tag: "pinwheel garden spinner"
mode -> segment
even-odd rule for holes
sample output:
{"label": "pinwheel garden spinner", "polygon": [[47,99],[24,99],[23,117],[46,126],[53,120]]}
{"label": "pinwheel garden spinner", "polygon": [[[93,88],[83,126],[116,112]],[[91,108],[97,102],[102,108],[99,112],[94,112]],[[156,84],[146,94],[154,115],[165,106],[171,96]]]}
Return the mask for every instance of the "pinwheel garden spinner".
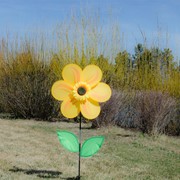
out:
{"label": "pinwheel garden spinner", "polygon": [[62,74],[63,80],[56,81],[53,85],[51,91],[54,98],[60,101],[63,101],[60,108],[63,115],[67,118],[74,118],[79,116],[79,141],[76,135],[70,132],[66,131],[57,131],[58,138],[61,144],[68,150],[72,152],[79,153],[79,159],[78,174],[77,178],[80,179],[80,157],[90,157],[99,151],[104,141],[104,136],[95,136],[88,139],[84,141],[81,147],[81,123],[83,116],[87,120],[92,120],[96,118],[100,113],[100,107],[99,103],[107,101],[111,96],[111,91],[110,87],[106,84],[102,82],[100,82],[102,78],[102,71],[98,66],[94,65],[88,65],[82,70],[78,65],[74,64],[68,64],[63,68]]}

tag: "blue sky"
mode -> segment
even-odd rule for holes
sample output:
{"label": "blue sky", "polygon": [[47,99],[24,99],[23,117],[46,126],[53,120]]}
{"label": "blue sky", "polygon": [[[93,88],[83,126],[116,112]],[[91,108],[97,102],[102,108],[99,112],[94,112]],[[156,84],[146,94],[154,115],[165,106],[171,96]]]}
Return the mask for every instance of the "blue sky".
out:
{"label": "blue sky", "polygon": [[[160,45],[163,49],[168,44],[168,47],[172,49],[175,56],[180,56],[180,25],[179,21],[180,17],[180,0],[0,0],[0,39],[4,36],[6,32],[12,33],[17,33],[21,35],[25,33],[35,29],[36,27],[43,29],[47,31],[52,29],[58,23],[69,17],[72,12],[78,13],[84,8],[88,8],[93,9],[99,12],[101,17],[105,20],[109,18],[109,14],[111,14],[111,20],[107,21],[107,23],[103,24],[104,28],[108,28],[111,23],[115,22],[119,24],[122,32],[124,33],[126,47],[128,51],[133,52],[134,46],[136,43],[143,42],[142,32],[147,39],[147,43],[151,44],[155,40],[158,35],[159,30],[160,32],[161,40]],[[168,42],[166,40],[166,36],[168,36]],[[93,11],[91,12],[93,16]]]}

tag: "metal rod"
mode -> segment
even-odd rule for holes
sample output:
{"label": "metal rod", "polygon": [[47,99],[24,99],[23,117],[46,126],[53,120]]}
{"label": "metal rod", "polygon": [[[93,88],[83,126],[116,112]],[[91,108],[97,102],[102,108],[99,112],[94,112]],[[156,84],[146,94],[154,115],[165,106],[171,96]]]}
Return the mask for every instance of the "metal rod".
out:
{"label": "metal rod", "polygon": [[80,171],[81,159],[81,155],[80,157],[81,151],[81,123],[82,119],[82,115],[80,112],[80,116],[78,117],[80,117],[79,122],[79,158],[78,171],[78,178],[76,179],[80,180]]}

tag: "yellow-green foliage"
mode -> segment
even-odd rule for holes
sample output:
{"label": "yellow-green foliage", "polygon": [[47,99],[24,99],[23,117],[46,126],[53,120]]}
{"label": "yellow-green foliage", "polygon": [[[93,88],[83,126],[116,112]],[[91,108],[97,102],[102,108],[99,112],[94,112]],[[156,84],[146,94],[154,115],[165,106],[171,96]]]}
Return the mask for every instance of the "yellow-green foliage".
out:
{"label": "yellow-green foliage", "polygon": [[166,49],[163,51],[161,57],[153,57],[153,51],[151,48],[150,50],[145,48],[146,49],[140,53],[142,54],[137,54],[134,58],[134,62],[132,62],[132,57],[130,57],[126,51],[118,53],[115,59],[115,66],[112,67],[115,69],[115,74],[116,78],[115,79],[114,86],[115,88],[135,90],[149,90],[162,91],[170,94],[177,97],[180,97],[180,82],[179,84],[180,73],[178,67],[174,62],[174,59],[172,55],[170,50],[168,50],[169,55],[166,55],[167,51]]}
{"label": "yellow-green foliage", "polygon": [[180,97],[180,73],[178,69],[174,69],[176,70],[172,70],[169,75],[169,78],[165,81],[164,85],[163,90],[168,92],[172,95],[175,96]]}
{"label": "yellow-green foliage", "polygon": [[1,68],[0,85],[0,103],[5,112],[13,113],[13,115],[17,117],[30,118],[36,118],[47,119],[53,116],[53,113],[55,113],[54,107],[56,107],[55,102],[51,96],[50,89],[54,80],[49,67],[45,62],[38,60],[36,56],[33,52],[28,50],[29,51],[24,52],[11,56],[11,59],[6,59],[2,60]]}

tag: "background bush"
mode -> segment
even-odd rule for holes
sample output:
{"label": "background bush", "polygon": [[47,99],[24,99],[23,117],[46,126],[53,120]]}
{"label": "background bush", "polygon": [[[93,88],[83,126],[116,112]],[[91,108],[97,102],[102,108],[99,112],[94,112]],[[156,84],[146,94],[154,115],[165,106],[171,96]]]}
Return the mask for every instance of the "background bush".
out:
{"label": "background bush", "polygon": [[137,91],[133,92],[125,91],[113,91],[111,99],[106,103],[101,105],[102,109],[99,117],[92,123],[92,127],[98,127],[112,125],[116,125],[120,126],[124,128],[134,128],[139,130],[144,133],[149,133],[147,134],[155,135],[164,133],[174,135],[179,135],[180,131],[179,130],[180,126],[179,117],[179,108],[178,101],[174,98],[170,97],[168,94],[164,94],[160,92],[144,91],[141,92]]}
{"label": "background bush", "polygon": [[139,129],[144,133],[155,134],[168,133],[166,128],[167,128],[170,123],[171,122],[176,120],[177,110],[177,103],[175,99],[171,97],[166,94],[162,94],[161,92],[154,92],[150,91],[152,92],[143,92],[137,93],[135,100],[136,104],[136,110],[139,114],[139,118],[135,120],[135,126]]}
{"label": "background bush", "polygon": [[27,52],[19,53],[10,61],[6,61],[2,62],[1,67],[0,87],[1,107],[3,107],[4,111],[13,114],[17,118],[33,118],[48,119],[54,116],[57,112],[55,109],[56,105],[50,93],[50,90],[54,79],[50,69],[48,65],[41,61],[37,59],[37,58],[32,52],[28,51]]}

